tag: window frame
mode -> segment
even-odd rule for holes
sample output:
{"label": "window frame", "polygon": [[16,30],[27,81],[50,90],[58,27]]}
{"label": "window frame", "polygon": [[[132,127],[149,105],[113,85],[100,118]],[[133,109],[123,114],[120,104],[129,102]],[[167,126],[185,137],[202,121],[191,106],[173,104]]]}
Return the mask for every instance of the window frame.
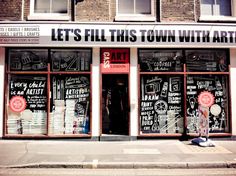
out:
{"label": "window frame", "polygon": [[[153,0],[150,0],[151,6],[151,13],[149,14],[119,14],[118,12],[119,0],[116,0],[116,12],[115,21],[154,21],[156,20],[155,13],[155,7],[154,9],[155,3],[157,1]],[[135,0],[134,0],[132,1],[137,1]]]}
{"label": "window frame", "polygon": [[62,21],[66,21],[70,20],[70,13],[69,8],[70,10],[70,5],[69,0],[67,0],[67,13],[37,13],[33,10],[36,10],[34,9],[35,5],[35,0],[30,0],[30,13],[28,17],[26,18],[29,20],[51,20]]}
{"label": "window frame", "polygon": [[[81,48],[73,48],[75,47],[67,48],[63,49],[69,51],[82,50],[86,50],[90,51],[90,63],[89,70],[63,71],[65,70],[59,71],[53,71],[51,65],[52,67],[51,52],[53,50],[59,50],[64,48],[50,48],[40,47],[36,48],[24,47],[10,47],[5,51],[7,51],[5,61],[6,67],[5,72],[6,76],[5,81],[5,85],[7,85],[5,88],[5,102],[4,106],[5,112],[4,111],[3,129],[4,127],[3,134],[4,137],[13,138],[17,137],[26,138],[33,138],[37,137],[41,138],[62,137],[75,138],[82,137],[80,138],[87,137],[92,137],[92,110],[91,112],[92,106],[92,66],[91,68],[92,60],[92,55],[93,49],[87,47]],[[7,107],[9,104],[10,99],[9,98],[9,86],[11,75],[18,76],[46,76],[46,87],[47,85],[46,92],[47,99],[46,108],[46,115],[47,113],[46,122],[46,134],[16,134],[8,133],[7,128],[7,121],[9,112]],[[65,77],[68,76],[87,76],[89,79],[89,87],[90,91],[89,96],[89,112],[88,110],[89,118],[89,130],[87,133],[67,134],[68,133],[62,134],[52,133],[50,126],[50,121],[52,118],[53,106],[52,99],[52,95],[53,87],[51,86],[52,82],[52,77],[61,75]],[[47,51],[48,57],[48,61],[47,70],[41,71],[16,71],[10,69],[10,58],[9,60],[11,50],[43,50]]]}
{"label": "window frame", "polygon": [[[231,16],[217,15],[207,15],[201,14],[201,0],[199,5],[200,15],[199,20],[202,21],[236,21],[236,2],[233,1],[235,0],[231,0],[230,2],[231,10]],[[217,0],[213,0],[215,1]],[[214,12],[214,9],[213,10]]]}
{"label": "window frame", "polygon": [[[182,50],[184,58],[183,71],[171,71],[167,72],[163,71],[156,71],[148,72],[150,71],[141,70],[140,62],[138,62],[138,89],[139,87],[138,95],[139,99],[138,106],[138,136],[143,137],[179,137],[183,135],[190,136],[195,136],[199,134],[197,133],[192,133],[187,131],[188,120],[187,107],[187,77],[190,76],[197,76],[199,75],[204,76],[204,75],[223,76],[227,77],[227,98],[228,103],[232,102],[231,101],[230,82],[230,59],[229,50],[227,49],[216,48],[212,49],[200,48],[165,48],[167,49],[159,48],[139,48],[138,51],[138,61],[140,58],[140,51],[144,50],[148,51],[148,50],[152,51],[153,50]],[[172,76],[174,75],[183,77],[183,88],[184,86],[183,95],[183,100],[184,106],[183,104],[184,119],[183,117],[184,122],[184,126],[183,133],[151,133],[143,132],[141,126],[141,77],[146,75],[159,76]],[[212,50],[224,51],[226,52],[227,60],[227,68],[229,68],[225,71],[210,71],[206,72],[198,71],[187,71],[187,66],[185,61],[186,57],[186,51],[188,51],[189,50],[200,50],[204,51],[207,50],[214,51]],[[231,136],[232,134],[232,117],[231,108],[230,104],[227,108],[227,127],[225,132],[209,132],[209,136]]]}

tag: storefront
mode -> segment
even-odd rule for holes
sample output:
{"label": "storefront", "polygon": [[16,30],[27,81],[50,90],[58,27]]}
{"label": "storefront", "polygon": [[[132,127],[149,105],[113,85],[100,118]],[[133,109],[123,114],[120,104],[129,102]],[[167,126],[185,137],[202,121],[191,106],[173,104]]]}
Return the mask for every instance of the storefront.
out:
{"label": "storefront", "polygon": [[[2,127],[2,137],[7,138],[89,138],[98,139],[102,136],[127,136],[131,138],[144,137],[179,137],[185,135],[194,136],[198,135],[201,116],[209,116],[209,130],[210,136],[234,136],[236,132],[234,109],[236,89],[234,74],[236,65],[236,26],[230,24],[225,26],[188,24],[174,25],[148,24],[144,26],[140,25],[116,24],[62,24],[12,24],[0,24],[0,55],[1,65],[0,70],[1,82],[0,95],[3,105],[0,110],[4,117],[0,120]],[[207,105],[208,109],[198,106],[203,102]]]}

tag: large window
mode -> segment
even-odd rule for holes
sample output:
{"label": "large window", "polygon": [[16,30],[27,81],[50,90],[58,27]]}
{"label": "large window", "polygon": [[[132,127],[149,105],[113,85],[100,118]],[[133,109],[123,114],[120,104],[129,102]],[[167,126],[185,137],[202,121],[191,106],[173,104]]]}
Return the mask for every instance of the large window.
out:
{"label": "large window", "polygon": [[200,15],[200,20],[218,20],[216,21],[223,20],[234,20],[236,19],[231,17],[235,17],[235,5],[234,1],[228,0],[201,0],[200,11],[201,17]]}
{"label": "large window", "polygon": [[116,20],[120,20],[139,21],[145,20],[150,21],[156,20],[154,18],[154,0],[117,0],[117,9]]}
{"label": "large window", "polygon": [[88,135],[90,132],[90,85],[90,79],[91,49],[18,49],[9,49],[7,62],[8,66],[7,72],[8,78],[8,83],[6,101],[6,114],[5,135],[24,135],[28,136],[33,135],[47,136],[54,135],[70,135],[74,136],[83,135]]}
{"label": "large window", "polygon": [[34,12],[37,13],[67,13],[67,11],[68,1],[64,0],[34,0]]}
{"label": "large window", "polygon": [[29,20],[69,20],[69,1],[67,0],[30,0],[30,14],[28,17]]}
{"label": "large window", "polygon": [[209,133],[230,133],[229,118],[229,114],[230,110],[228,105],[229,103],[229,72],[228,68],[229,64],[228,51],[219,49],[213,50],[196,50],[192,49],[180,50],[175,49],[171,50],[145,49],[139,49],[138,53],[139,57],[140,71],[140,135],[155,135],[159,134],[180,135],[184,132],[191,134],[199,133],[201,120],[200,115],[202,112],[202,105],[199,97],[204,93],[206,93],[212,97],[212,101],[206,109],[209,120]]}

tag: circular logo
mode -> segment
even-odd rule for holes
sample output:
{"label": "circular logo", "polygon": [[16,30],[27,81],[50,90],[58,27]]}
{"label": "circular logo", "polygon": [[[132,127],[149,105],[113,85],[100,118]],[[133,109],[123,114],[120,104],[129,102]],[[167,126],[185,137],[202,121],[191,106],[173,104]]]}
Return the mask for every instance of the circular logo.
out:
{"label": "circular logo", "polygon": [[26,106],[26,100],[21,96],[15,96],[11,98],[10,103],[10,107],[12,111],[17,112],[21,112],[25,110]]}
{"label": "circular logo", "polygon": [[221,108],[220,105],[216,104],[213,104],[210,109],[210,111],[214,116],[218,116],[221,112]]}
{"label": "circular logo", "polygon": [[212,93],[207,91],[203,91],[203,93],[202,91],[198,97],[198,103],[203,106],[206,107],[210,107],[214,102],[214,97]]}
{"label": "circular logo", "polygon": [[159,114],[165,114],[167,112],[168,106],[166,102],[162,100],[158,100],[154,105],[154,110]]}

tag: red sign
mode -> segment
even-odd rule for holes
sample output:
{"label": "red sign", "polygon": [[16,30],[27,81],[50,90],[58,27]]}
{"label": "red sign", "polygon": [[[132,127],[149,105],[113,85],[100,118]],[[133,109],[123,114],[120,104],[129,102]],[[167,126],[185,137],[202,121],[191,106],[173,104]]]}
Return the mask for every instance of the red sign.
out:
{"label": "red sign", "polygon": [[214,101],[214,96],[211,92],[205,91],[203,91],[203,93],[202,91],[198,97],[198,103],[204,107],[211,107],[209,106],[213,105]]}
{"label": "red sign", "polygon": [[25,110],[26,106],[26,100],[21,96],[15,96],[11,98],[10,103],[10,109],[15,112],[21,112]]}
{"label": "red sign", "polygon": [[129,73],[129,64],[111,64],[110,63],[109,68],[105,68],[105,65],[103,64],[101,64],[101,72],[104,73]]}
{"label": "red sign", "polygon": [[101,51],[101,72],[104,73],[104,72],[107,73],[128,73],[129,71],[130,53],[129,49],[116,49],[106,48],[102,48]]}

